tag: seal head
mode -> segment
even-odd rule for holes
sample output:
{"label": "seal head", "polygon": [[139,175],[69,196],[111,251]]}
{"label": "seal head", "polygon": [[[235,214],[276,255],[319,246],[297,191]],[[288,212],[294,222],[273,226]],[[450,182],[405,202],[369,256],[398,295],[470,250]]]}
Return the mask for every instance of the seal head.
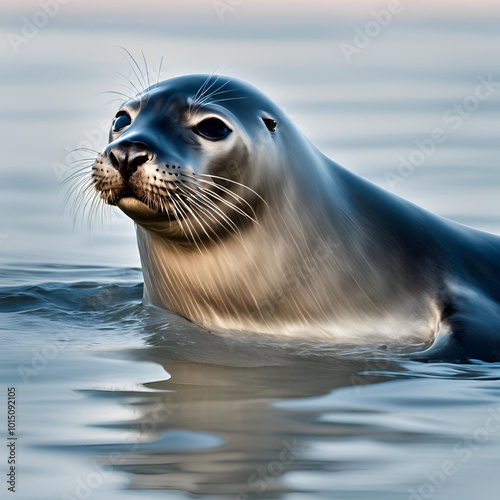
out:
{"label": "seal head", "polygon": [[[272,178],[280,176],[272,136],[275,131],[277,118],[272,112],[275,108],[271,101],[251,86],[222,77],[212,78],[203,75],[178,77],[155,85],[124,104],[114,118],[110,132],[108,145],[92,165],[94,185],[106,203],[116,205],[140,225],[170,238],[194,244],[237,229],[241,218],[254,219],[257,208]],[[265,144],[260,156],[255,150],[255,144]],[[251,168],[250,161],[258,162],[262,168]]]}

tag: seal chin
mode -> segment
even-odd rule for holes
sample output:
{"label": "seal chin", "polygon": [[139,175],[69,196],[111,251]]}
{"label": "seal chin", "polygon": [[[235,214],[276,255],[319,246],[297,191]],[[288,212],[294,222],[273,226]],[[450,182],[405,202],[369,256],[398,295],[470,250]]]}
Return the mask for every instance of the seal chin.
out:
{"label": "seal chin", "polygon": [[172,219],[168,214],[155,211],[146,204],[134,196],[126,196],[117,200],[116,204],[126,215],[139,224],[143,223],[158,222],[169,221]]}

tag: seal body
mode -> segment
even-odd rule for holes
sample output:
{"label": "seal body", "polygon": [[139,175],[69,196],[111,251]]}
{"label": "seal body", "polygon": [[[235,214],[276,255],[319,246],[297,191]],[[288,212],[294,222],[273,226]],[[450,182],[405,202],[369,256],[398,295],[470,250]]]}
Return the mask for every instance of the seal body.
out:
{"label": "seal body", "polygon": [[[273,102],[249,84],[224,77],[192,75],[172,79],[153,86],[123,105],[114,121],[109,144],[94,162],[92,180],[96,190],[107,203],[116,205],[135,221],[145,284],[144,297],[151,304],[174,311],[207,328],[311,337],[322,337],[350,342],[387,341],[406,344],[456,336],[465,351],[472,336],[496,339],[500,324],[500,237],[445,220],[380,188],[333,162],[316,149]],[[463,356],[455,344],[453,356]]]}

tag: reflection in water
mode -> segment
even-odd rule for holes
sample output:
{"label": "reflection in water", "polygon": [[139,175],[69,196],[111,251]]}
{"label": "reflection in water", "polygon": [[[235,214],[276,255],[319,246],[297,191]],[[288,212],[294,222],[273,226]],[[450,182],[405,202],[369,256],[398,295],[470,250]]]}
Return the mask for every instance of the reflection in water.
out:
{"label": "reflection in water", "polygon": [[[399,498],[409,485],[425,480],[425,470],[443,450],[451,455],[461,432],[468,428],[472,416],[467,409],[449,425],[446,421],[467,396],[473,398],[474,379],[492,378],[485,387],[498,391],[497,375],[487,366],[424,365],[399,359],[386,351],[367,353],[345,348],[336,350],[307,345],[283,345],[261,342],[228,341],[207,333],[190,330],[167,339],[164,333],[148,336],[149,347],[119,354],[132,362],[153,361],[165,369],[165,379],[145,383],[142,391],[133,393],[116,391],[106,394],[118,404],[132,406],[136,412],[135,420],[110,424],[135,434],[136,445],[115,443],[91,448],[91,453],[104,463],[113,463],[117,470],[128,472],[128,489],[179,490],[197,494],[246,498],[284,498],[291,491],[318,494],[357,492],[355,498],[370,498],[374,487],[385,493],[379,498]],[[205,362],[216,351],[223,365]],[[100,390],[86,393],[91,397],[104,396]],[[432,380],[439,379],[440,389],[435,393]],[[447,382],[465,379],[458,387]],[[117,451],[123,451],[114,462],[113,453]]]}
{"label": "reflection in water", "polygon": [[[317,420],[321,415],[307,410],[291,411],[275,403],[321,396],[339,387],[380,382],[388,377],[361,374],[381,362],[377,359],[334,356],[319,357],[319,352],[292,353],[278,345],[230,344],[207,333],[186,345],[177,342],[175,348],[154,347],[126,353],[131,359],[154,361],[162,365],[167,373],[165,379],[147,383],[145,387],[154,391],[134,394],[112,394],[121,403],[133,404],[140,414],[134,421],[113,424],[128,430],[135,429],[140,437],[149,439],[121,457],[117,468],[130,474],[130,488],[147,489],[178,489],[200,494],[227,494],[275,492],[290,489],[280,479],[291,471],[304,470],[304,460],[301,455],[308,439],[322,436],[339,437],[349,435],[358,425]],[[202,363],[210,348],[232,359],[231,366]],[[266,352],[265,358],[270,360],[276,355],[277,366],[262,366],[263,359],[255,356],[261,350]],[[126,445],[99,446],[99,451],[105,455]],[[306,460],[306,469],[321,469],[323,465]],[[308,346],[299,346],[297,350],[307,351]],[[383,360],[384,367],[396,364]],[[99,391],[89,395],[102,396]],[[156,345],[158,338],[150,338]]]}

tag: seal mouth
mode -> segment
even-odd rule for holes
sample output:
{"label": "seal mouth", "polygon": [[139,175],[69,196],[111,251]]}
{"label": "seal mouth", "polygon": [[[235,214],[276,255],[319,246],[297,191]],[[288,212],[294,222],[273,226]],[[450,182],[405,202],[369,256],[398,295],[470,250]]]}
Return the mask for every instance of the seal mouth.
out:
{"label": "seal mouth", "polygon": [[123,196],[112,204],[119,208],[128,216],[137,222],[144,221],[152,221],[156,220],[160,221],[169,220],[174,220],[175,218],[174,214],[169,212],[166,213],[158,211],[152,208],[146,203],[131,193],[130,193]]}
{"label": "seal mouth", "polygon": [[122,208],[122,206],[127,207],[134,212],[138,210],[144,215],[147,213],[152,216],[154,214],[161,216],[163,219],[178,220],[187,219],[191,210],[189,205],[192,200],[195,189],[194,181],[192,187],[187,191],[178,187],[176,183],[169,183],[169,186],[154,186],[140,178],[137,179],[133,176],[127,179],[120,179],[120,185],[114,189],[106,189],[100,190],[98,185],[95,186],[101,198],[106,204]]}
{"label": "seal mouth", "polygon": [[115,168],[102,162],[102,158],[98,158],[92,169],[92,183],[101,200],[109,205],[116,206],[139,225],[157,230],[172,232],[178,231],[190,238],[206,237],[212,239],[213,234],[238,232],[245,218],[256,223],[256,213],[250,201],[246,199],[250,193],[262,198],[255,191],[244,184],[228,178],[206,173],[197,173],[177,165],[147,164],[133,171]]}
{"label": "seal mouth", "polygon": [[[109,205],[116,206],[121,209],[127,214],[127,211],[136,212],[140,215],[152,217],[156,216],[165,219],[174,220],[184,218],[185,214],[176,209],[176,205],[171,201],[174,194],[154,193],[148,190],[143,194],[137,194],[130,187],[112,199],[103,200]],[[185,204],[187,201],[180,197],[179,192],[174,195]]]}

